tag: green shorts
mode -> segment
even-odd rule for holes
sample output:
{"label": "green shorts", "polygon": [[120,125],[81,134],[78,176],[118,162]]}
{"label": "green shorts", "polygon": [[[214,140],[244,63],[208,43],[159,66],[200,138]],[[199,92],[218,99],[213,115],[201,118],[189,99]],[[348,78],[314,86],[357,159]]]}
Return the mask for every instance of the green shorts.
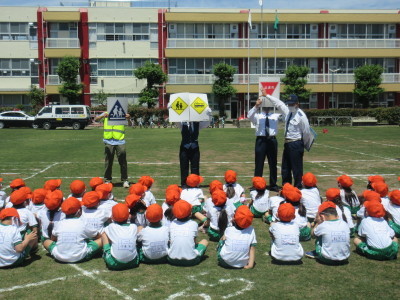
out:
{"label": "green shorts", "polygon": [[103,258],[105,262],[108,269],[113,270],[124,270],[134,268],[139,266],[139,255],[136,256],[132,261],[126,262],[122,262],[113,257],[111,253],[111,246],[110,244],[106,244],[103,248]]}
{"label": "green shorts", "polygon": [[391,221],[388,222],[389,226],[394,230],[396,237],[400,237],[400,225],[391,220]]}
{"label": "green shorts", "polygon": [[224,240],[220,240],[217,249],[217,255],[218,265],[224,268],[231,269],[236,269],[224,261],[220,255],[221,250],[225,242]]}
{"label": "green shorts", "polygon": [[300,241],[307,241],[311,239],[311,228],[308,227],[308,226],[304,226],[306,227],[300,228]]}
{"label": "green shorts", "polygon": [[198,213],[202,213],[203,209],[202,205],[195,205],[197,206],[192,206],[192,214]]}
{"label": "green shorts", "polygon": [[255,218],[261,218],[265,213],[266,212],[261,212],[255,209],[253,205],[251,205],[250,208],[250,210],[253,214]]}
{"label": "green shorts", "polygon": [[347,205],[343,205],[346,207],[350,210],[351,214],[352,215],[356,215],[358,211],[359,211],[361,207],[359,206],[357,206],[351,207]]}
{"label": "green shorts", "polygon": [[376,260],[392,260],[397,258],[397,254],[398,252],[399,246],[397,242],[391,242],[393,243],[389,246],[385,248],[381,249],[374,248],[370,246],[368,246],[366,242],[362,242],[356,247],[356,251],[360,254],[367,257],[368,258]]}
{"label": "green shorts", "polygon": [[307,221],[311,224],[315,221],[315,218],[307,217]]}
{"label": "green shorts", "polygon": [[[89,253],[88,251],[87,255],[81,260],[77,262],[82,262],[87,261],[93,258],[93,256],[94,256],[101,251],[101,247],[95,242],[94,241],[91,241],[87,242],[87,246],[89,249]],[[53,250],[56,245],[56,242],[53,241],[50,245],[48,250],[50,254],[51,254]]]}
{"label": "green shorts", "polygon": [[210,227],[209,227],[207,231],[208,237],[209,235],[209,240],[211,241],[218,242],[220,240],[221,236],[220,232],[219,231],[214,229]]}
{"label": "green shorts", "polygon": [[349,263],[347,259],[343,260],[332,260],[327,258],[322,255],[322,239],[318,237],[315,243],[316,248],[315,250],[317,254],[317,255],[316,259],[320,262],[327,265],[341,265]]}
{"label": "green shorts", "polygon": [[8,267],[17,267],[21,266],[27,257],[28,257],[32,247],[28,246],[23,250],[25,251],[21,252],[19,258],[11,265]]}
{"label": "green shorts", "polygon": [[239,201],[236,202],[232,204],[234,205],[236,209],[241,206],[244,205],[244,204]]}
{"label": "green shorts", "polygon": [[198,250],[199,254],[197,257],[191,260],[177,259],[170,259],[172,258],[168,257],[168,262],[173,265],[180,266],[193,266],[198,264],[201,262],[203,255],[204,255],[207,248],[207,247],[202,244],[197,244],[196,246],[196,250]]}
{"label": "green shorts", "polygon": [[166,263],[168,262],[167,257],[167,256],[162,257],[158,259],[151,259],[145,256],[142,248],[138,248],[138,253],[139,259],[141,263],[152,264],[161,264]]}

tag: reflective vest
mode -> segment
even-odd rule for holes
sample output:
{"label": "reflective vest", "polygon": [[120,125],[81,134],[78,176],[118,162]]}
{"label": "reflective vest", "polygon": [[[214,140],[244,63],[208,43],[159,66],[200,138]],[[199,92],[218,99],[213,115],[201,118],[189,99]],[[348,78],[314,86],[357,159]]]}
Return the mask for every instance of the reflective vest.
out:
{"label": "reflective vest", "polygon": [[117,125],[111,126],[113,125],[108,125],[108,118],[104,118],[104,133],[103,137],[105,140],[109,140],[113,139],[116,140],[124,140],[125,136],[125,126],[123,125]]}

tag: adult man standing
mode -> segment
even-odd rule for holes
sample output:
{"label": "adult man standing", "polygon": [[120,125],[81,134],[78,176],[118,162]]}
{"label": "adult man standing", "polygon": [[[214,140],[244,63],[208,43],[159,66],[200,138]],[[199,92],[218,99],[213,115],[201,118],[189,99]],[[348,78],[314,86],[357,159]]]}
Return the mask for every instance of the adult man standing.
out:
{"label": "adult man standing", "polygon": [[270,107],[261,107],[262,102],[262,98],[258,98],[255,105],[248,113],[248,117],[255,127],[256,129],[255,158],[255,165],[254,176],[262,177],[264,167],[265,157],[267,157],[269,168],[269,190],[278,192],[279,188],[277,185],[277,153],[278,145],[276,137],[278,129],[278,119],[281,114],[272,113]]}
{"label": "adult man standing", "polygon": [[[286,103],[270,95],[265,95],[283,115],[285,120],[284,149],[282,160],[281,175],[282,173],[282,185],[286,183],[292,183],[292,174],[293,172],[294,183],[294,187],[301,188],[302,177],[303,173],[303,163],[304,147],[308,150],[310,149],[314,138],[310,130],[309,122],[305,113],[299,108],[298,97],[295,95],[290,95]],[[264,97],[266,91],[262,90]]]}
{"label": "adult man standing", "polygon": [[[104,178],[106,182],[112,182],[112,169],[115,152],[116,153],[120,167],[121,179],[124,188],[129,188],[126,154],[125,141],[125,125],[108,125],[108,113],[104,111],[104,113],[96,117],[95,120],[97,122],[104,118],[104,128],[103,141],[105,145],[105,169]],[[128,120],[128,124],[131,125],[130,117],[129,113],[124,116]]]}

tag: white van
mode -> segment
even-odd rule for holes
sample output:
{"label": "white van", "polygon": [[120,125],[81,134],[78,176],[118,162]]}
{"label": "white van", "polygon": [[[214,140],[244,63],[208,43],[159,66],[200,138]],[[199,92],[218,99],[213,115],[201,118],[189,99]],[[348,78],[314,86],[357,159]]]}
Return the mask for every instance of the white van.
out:
{"label": "white van", "polygon": [[76,130],[83,129],[92,122],[89,107],[84,105],[55,105],[51,106],[46,106],[41,109],[35,118],[34,125],[47,130],[52,129],[59,127],[71,127]]}

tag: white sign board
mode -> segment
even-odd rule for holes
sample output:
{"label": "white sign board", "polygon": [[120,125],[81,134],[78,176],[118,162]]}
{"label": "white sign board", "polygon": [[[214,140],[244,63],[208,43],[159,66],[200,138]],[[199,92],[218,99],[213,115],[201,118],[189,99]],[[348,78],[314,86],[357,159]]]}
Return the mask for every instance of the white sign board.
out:
{"label": "white sign board", "polygon": [[[280,78],[278,77],[260,77],[259,80],[259,93],[260,97],[262,95],[260,89],[264,89],[266,93],[267,94],[279,99],[280,99]],[[274,106],[270,100],[266,98],[264,98],[261,106],[264,107],[274,107]]]}
{"label": "white sign board", "polygon": [[126,115],[128,112],[128,100],[125,98],[121,99],[116,97],[108,97],[107,101],[108,123],[110,125],[128,125],[128,123],[126,119]]}
{"label": "white sign board", "polygon": [[169,122],[193,122],[208,121],[210,120],[209,113],[208,114],[209,108],[208,103],[207,94],[188,93],[180,93],[176,94],[171,94],[168,106],[169,110]]}

